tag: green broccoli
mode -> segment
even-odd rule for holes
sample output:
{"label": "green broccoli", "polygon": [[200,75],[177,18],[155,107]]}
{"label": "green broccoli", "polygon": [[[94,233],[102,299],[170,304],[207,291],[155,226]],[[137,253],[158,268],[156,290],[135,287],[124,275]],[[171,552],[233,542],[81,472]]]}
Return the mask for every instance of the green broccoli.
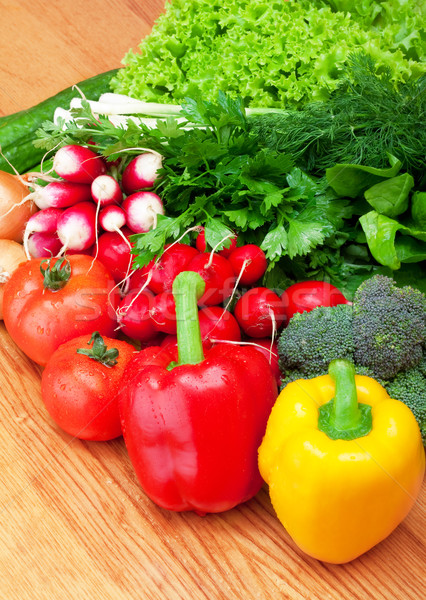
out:
{"label": "green broccoli", "polygon": [[310,378],[327,373],[329,363],[336,358],[353,360],[354,342],[352,331],[352,306],[344,304],[333,307],[319,306],[308,312],[296,313],[290,320],[287,326],[282,332],[278,341],[278,350],[280,366],[286,382],[301,377]]}
{"label": "green broccoli", "polygon": [[405,403],[412,411],[419,425],[422,436],[423,444],[426,445],[426,353],[418,365],[404,372],[399,372],[392,381],[385,385],[387,391],[390,396]]}
{"label": "green broccoli", "polygon": [[355,343],[354,359],[357,364],[371,368],[376,376],[386,380],[394,378],[399,371],[411,369],[422,359],[423,347],[426,341],[426,297],[418,290],[410,286],[397,287],[393,279],[382,275],[377,275],[361,283],[355,294],[353,304],[353,332]]}

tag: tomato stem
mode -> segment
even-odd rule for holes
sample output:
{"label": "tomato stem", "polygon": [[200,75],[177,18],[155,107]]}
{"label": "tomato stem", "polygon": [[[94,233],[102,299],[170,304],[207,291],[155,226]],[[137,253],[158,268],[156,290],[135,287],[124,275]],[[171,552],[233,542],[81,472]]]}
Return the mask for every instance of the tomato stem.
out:
{"label": "tomato stem", "polygon": [[76,353],[85,355],[92,359],[101,363],[108,367],[112,367],[116,364],[119,353],[118,349],[114,348],[108,349],[101,335],[97,331],[92,334],[90,340],[86,343],[91,344],[93,341],[93,345],[91,349],[77,348]]}
{"label": "tomato stem", "polygon": [[[51,262],[52,258],[41,260],[40,266],[40,270],[43,276],[43,285],[45,289],[49,289],[52,291],[57,291],[63,288],[67,283],[71,275],[71,266],[69,261],[65,258],[63,258],[56,260],[52,267]],[[48,263],[46,267],[43,267],[44,263]]]}

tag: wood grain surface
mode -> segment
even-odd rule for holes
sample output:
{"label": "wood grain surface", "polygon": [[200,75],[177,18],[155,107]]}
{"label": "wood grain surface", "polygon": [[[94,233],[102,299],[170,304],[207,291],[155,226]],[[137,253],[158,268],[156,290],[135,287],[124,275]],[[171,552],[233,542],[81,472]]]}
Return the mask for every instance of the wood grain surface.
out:
{"label": "wood grain surface", "polygon": [[[255,499],[226,513],[201,517],[191,513],[176,514],[156,507],[142,492],[126,453],[122,438],[109,443],[90,443],[71,438],[53,423],[42,404],[40,389],[41,369],[21,353],[0,323],[0,600],[202,600],[270,600],[281,599],[302,600],[416,600],[422,596],[426,553],[425,526],[425,488],[411,513],[390,537],[354,562],[340,566],[324,564],[305,556],[294,544],[274,515],[265,486]],[[118,66],[127,49],[136,47],[165,6],[163,0],[63,0],[56,2],[37,0],[16,2],[0,0],[0,115],[27,108],[78,81]]]}

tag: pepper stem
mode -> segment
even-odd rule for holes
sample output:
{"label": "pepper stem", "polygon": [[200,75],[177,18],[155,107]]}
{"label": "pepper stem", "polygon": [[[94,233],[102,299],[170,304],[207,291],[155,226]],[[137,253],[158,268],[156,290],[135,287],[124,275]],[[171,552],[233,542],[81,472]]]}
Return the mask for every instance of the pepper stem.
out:
{"label": "pepper stem", "polygon": [[365,436],[371,431],[372,427],[371,405],[358,403],[356,386],[355,381],[355,370],[354,366],[349,360],[337,359],[330,363],[329,368],[329,374],[335,384],[335,397],[329,402],[320,407],[319,412],[318,428],[325,433],[332,439],[337,439],[350,440]]}
{"label": "pepper stem", "polygon": [[183,271],[176,276],[173,283],[173,292],[176,308],[177,338],[178,352],[178,364],[196,364],[204,361],[204,356],[199,322],[197,302],[204,292],[205,288],[205,282],[199,274],[191,271]]}

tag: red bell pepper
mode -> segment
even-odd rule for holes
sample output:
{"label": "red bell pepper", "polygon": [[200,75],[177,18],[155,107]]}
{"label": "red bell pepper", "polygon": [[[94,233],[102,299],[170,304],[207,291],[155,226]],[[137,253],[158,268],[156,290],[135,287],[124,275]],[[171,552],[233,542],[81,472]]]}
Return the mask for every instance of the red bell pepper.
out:
{"label": "red bell pepper", "polygon": [[124,386],[119,399],[123,434],[130,458],[143,490],[158,505],[169,510],[182,511],[193,510],[199,514],[216,513],[230,509],[254,496],[262,485],[257,463],[257,451],[266,429],[267,420],[277,396],[277,384],[265,355],[252,347],[217,345],[204,353],[201,339],[196,300],[204,293],[204,281],[197,273],[184,271],[177,276],[173,285],[177,318],[178,362],[174,363],[167,349],[151,348],[141,352],[128,366],[123,378]]}

